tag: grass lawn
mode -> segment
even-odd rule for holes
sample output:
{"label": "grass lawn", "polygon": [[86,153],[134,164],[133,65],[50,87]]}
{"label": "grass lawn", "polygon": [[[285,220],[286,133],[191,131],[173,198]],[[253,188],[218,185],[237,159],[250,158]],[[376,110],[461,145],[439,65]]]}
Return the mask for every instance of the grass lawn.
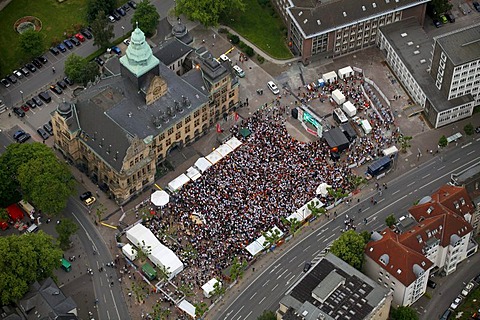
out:
{"label": "grass lawn", "polygon": [[245,12],[240,13],[233,17],[234,20],[222,21],[222,23],[230,27],[274,58],[281,59],[288,59],[294,57],[286,45],[285,32],[285,27],[280,19],[277,15],[272,16],[272,8],[264,8],[259,4],[257,0],[242,0],[245,4]]}

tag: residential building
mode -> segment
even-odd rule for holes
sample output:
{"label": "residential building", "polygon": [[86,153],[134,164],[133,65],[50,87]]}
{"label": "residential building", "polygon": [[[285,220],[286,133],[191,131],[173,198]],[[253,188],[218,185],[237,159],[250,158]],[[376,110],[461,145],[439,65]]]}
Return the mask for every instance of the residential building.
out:
{"label": "residential building", "polygon": [[317,1],[295,0],[274,0],[273,2],[276,8],[288,29],[288,41],[293,52],[301,56],[305,64],[314,59],[330,58],[354,52],[370,46],[375,45],[379,27],[393,23],[413,16],[419,23],[423,24],[426,8],[426,3],[430,0],[379,0],[375,1],[365,0],[352,1],[348,0],[327,0]]}
{"label": "residential building", "polygon": [[472,201],[475,208],[473,215],[472,221],[472,225],[474,229],[474,233],[477,234],[480,232],[480,167],[480,163],[476,163],[478,164],[472,166],[457,174],[451,174],[451,181],[454,185],[464,187],[469,196]]}
{"label": "residential building", "polygon": [[380,28],[377,44],[384,53],[387,62],[414,102],[420,107],[417,111],[423,111],[427,120],[436,128],[472,116],[474,106],[480,105],[480,57],[478,53],[480,49],[480,24],[461,29],[433,38],[429,37],[415,18],[409,18]]}
{"label": "residential building", "polygon": [[371,319],[379,320],[388,318],[392,297],[389,290],[366,276],[333,254],[329,253],[300,278],[280,301],[280,306],[277,312],[277,319],[290,320],[317,319],[332,320],[336,319],[353,320]]}
{"label": "residential building", "polygon": [[[207,132],[209,127],[219,120],[222,113],[227,114],[234,110],[238,103],[238,81],[234,74],[224,65],[220,63],[206,50],[196,58],[198,67],[180,71],[181,76],[156,57],[147,43],[143,32],[137,27],[133,32],[125,55],[111,62],[119,64],[120,73],[102,80],[85,90],[74,100],[62,102],[52,114],[55,143],[56,148],[120,204],[126,203],[132,197],[153,184],[157,167],[174,148],[180,148],[194,141]],[[177,61],[185,59],[187,46],[172,39],[171,45],[184,48],[182,52],[176,55],[177,59],[169,60],[170,64],[176,65]],[[157,55],[165,60],[164,51]]]}

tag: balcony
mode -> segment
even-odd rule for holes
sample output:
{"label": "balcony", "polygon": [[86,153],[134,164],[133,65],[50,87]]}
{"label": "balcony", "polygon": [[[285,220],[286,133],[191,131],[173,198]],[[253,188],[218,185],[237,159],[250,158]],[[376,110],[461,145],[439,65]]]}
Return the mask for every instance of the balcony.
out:
{"label": "balcony", "polygon": [[471,237],[467,246],[466,254],[467,258],[471,256],[476,253],[478,249],[478,245],[474,239],[472,238]]}

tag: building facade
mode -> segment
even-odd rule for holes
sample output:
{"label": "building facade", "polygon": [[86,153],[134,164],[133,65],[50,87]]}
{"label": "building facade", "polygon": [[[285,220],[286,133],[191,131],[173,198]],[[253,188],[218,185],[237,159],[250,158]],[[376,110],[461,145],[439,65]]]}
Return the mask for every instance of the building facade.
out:
{"label": "building facade", "polygon": [[[126,54],[116,61],[120,66],[121,74],[103,80],[86,90],[73,101],[61,103],[52,115],[55,143],[56,148],[61,152],[120,204],[127,202],[130,198],[143,190],[154,182],[157,167],[165,158],[173,148],[185,146],[202,136],[220,117],[222,112],[228,113],[236,108],[238,101],[238,81],[225,65],[220,64],[208,51],[196,58],[199,62],[198,66],[179,76],[155,56],[146,41],[143,32],[137,27],[132,34],[131,42],[127,49]],[[204,77],[211,70],[215,71],[213,77]],[[184,54],[179,54],[179,59],[185,59]]]}
{"label": "building facade", "polygon": [[474,206],[474,211],[472,221],[472,225],[474,229],[474,233],[477,234],[480,232],[480,163],[472,166],[457,174],[452,174],[451,178],[451,182],[453,185],[463,187],[466,191],[472,202]]}
{"label": "building facade", "polygon": [[419,23],[423,25],[427,0],[386,0],[372,1],[362,0],[358,1],[340,0],[307,1],[303,0],[273,0],[275,6],[288,29],[288,41],[292,50],[301,56],[303,62],[307,63],[313,59],[330,58],[354,52],[370,46],[375,45],[379,27],[386,25],[411,17],[415,17]]}

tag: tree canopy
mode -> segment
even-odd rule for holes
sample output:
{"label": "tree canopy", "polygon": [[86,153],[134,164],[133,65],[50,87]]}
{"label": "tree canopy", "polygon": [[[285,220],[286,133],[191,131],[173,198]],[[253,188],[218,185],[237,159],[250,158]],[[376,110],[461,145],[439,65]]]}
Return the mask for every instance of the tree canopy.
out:
{"label": "tree canopy", "polygon": [[434,15],[437,17],[441,14],[443,14],[452,9],[453,5],[448,2],[450,1],[446,0],[431,0],[430,5],[432,6]]}
{"label": "tree canopy", "polygon": [[58,238],[57,239],[61,248],[65,250],[69,248],[70,246],[70,238],[73,234],[77,232],[78,228],[78,225],[70,219],[66,218],[61,221],[61,223],[57,224],[56,223],[55,230],[56,230],[58,234]]}
{"label": "tree canopy", "polygon": [[39,56],[44,53],[44,39],[42,35],[38,32],[32,29],[24,32],[20,35],[19,43],[22,50],[26,55],[27,57],[31,58]]}
{"label": "tree canopy", "polygon": [[392,308],[390,314],[392,320],[418,320],[419,318],[418,313],[413,308],[405,306],[401,306],[397,308]]}
{"label": "tree canopy", "polygon": [[474,128],[472,124],[473,123],[469,123],[464,126],[464,130],[466,134],[467,135],[469,136],[474,134]]}
{"label": "tree canopy", "polygon": [[96,16],[91,25],[92,29],[92,33],[95,35],[94,40],[94,45],[100,48],[105,49],[110,46],[110,40],[114,37],[113,26],[112,24],[108,22],[105,16],[105,11],[98,11]]}
{"label": "tree canopy", "polygon": [[138,4],[131,21],[134,26],[138,22],[139,27],[146,35],[148,37],[152,36],[155,32],[159,22],[160,16],[157,11],[155,6],[151,4],[149,0],[144,0]]}
{"label": "tree canopy", "polygon": [[5,237],[0,237],[0,297],[2,304],[9,304],[21,298],[28,290],[29,285],[35,281],[44,279],[53,275],[53,270],[59,268],[61,263],[62,252],[55,243],[53,238],[42,231],[36,233],[17,235],[13,235]]}
{"label": "tree canopy", "polygon": [[90,81],[94,81],[96,76],[100,74],[98,66],[95,62],[91,61],[89,62],[84,58],[72,53],[67,58],[65,62],[65,73],[69,78],[75,82],[85,85]]}
{"label": "tree canopy", "polygon": [[445,148],[448,144],[448,141],[445,135],[442,135],[439,140],[438,145],[443,148],[444,146]]}
{"label": "tree canopy", "polygon": [[336,240],[332,244],[330,251],[332,253],[346,262],[358,270],[361,270],[364,258],[365,240],[363,236],[351,230],[345,232]]}
{"label": "tree canopy", "polygon": [[276,316],[274,312],[269,310],[265,310],[258,318],[257,316],[257,320],[275,320],[277,319]]}
{"label": "tree canopy", "polygon": [[386,225],[390,228],[396,224],[397,222],[397,221],[394,215],[392,214],[390,214],[390,215],[386,217],[385,221]]}
{"label": "tree canopy", "polygon": [[235,12],[244,11],[245,9],[245,3],[241,0],[176,0],[176,15],[185,14],[188,18],[190,20],[198,21],[206,27],[217,26],[220,19],[230,15]]}
{"label": "tree canopy", "polygon": [[[115,8],[116,4],[116,0],[87,0],[87,7],[86,18],[89,23],[92,23],[97,17],[97,13],[102,12],[103,12],[103,19],[106,20],[106,13],[112,12]],[[94,32],[95,36],[97,35]]]}
{"label": "tree canopy", "polygon": [[[6,180],[0,181],[0,190],[5,189],[11,194],[13,189],[20,190],[24,198],[28,201],[33,202],[37,209],[41,210],[49,214],[59,214],[65,207],[68,199],[74,192],[75,182],[66,164],[58,160],[53,152],[46,145],[39,143],[31,143],[27,144],[13,144],[8,146],[6,152],[0,156],[0,166],[7,170],[1,174]],[[9,204],[16,202],[17,199],[5,198],[5,194],[1,194],[2,202]],[[10,187],[5,184],[11,184]]]}

